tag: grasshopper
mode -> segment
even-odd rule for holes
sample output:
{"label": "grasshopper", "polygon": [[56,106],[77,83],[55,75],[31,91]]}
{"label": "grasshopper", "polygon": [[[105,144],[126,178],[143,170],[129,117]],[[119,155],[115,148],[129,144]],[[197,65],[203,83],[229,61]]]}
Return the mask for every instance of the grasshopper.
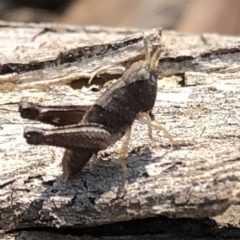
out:
{"label": "grasshopper", "polygon": [[125,179],[128,179],[129,175],[125,161],[131,134],[131,128],[135,118],[148,125],[148,135],[153,141],[152,128],[155,128],[164,132],[165,136],[173,143],[175,142],[166,129],[160,125],[151,121],[151,111],[155,102],[157,93],[158,61],[161,49],[160,45],[154,46],[152,51],[149,50],[147,41],[144,37],[145,60],[141,60],[134,63],[123,73],[122,77],[112,84],[96,101],[92,106],[71,106],[67,107],[55,106],[43,107],[43,106],[23,101],[19,105],[19,112],[23,118],[33,119],[48,123],[59,127],[50,130],[31,127],[26,127],[24,131],[24,136],[29,144],[38,145],[48,145],[67,148],[62,160],[63,174],[67,179],[73,179],[79,173],[90,159],[100,151],[105,149],[119,140],[125,135],[119,155],[119,159],[123,169]]}

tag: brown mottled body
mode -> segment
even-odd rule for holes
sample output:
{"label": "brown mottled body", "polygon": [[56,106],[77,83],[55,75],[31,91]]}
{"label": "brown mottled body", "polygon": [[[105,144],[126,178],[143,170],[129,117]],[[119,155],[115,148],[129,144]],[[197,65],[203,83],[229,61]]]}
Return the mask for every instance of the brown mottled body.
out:
{"label": "brown mottled body", "polygon": [[[139,61],[132,64],[129,69],[125,71],[121,79],[115,82],[91,107],[87,109],[86,113],[83,115],[77,113],[79,109],[73,108],[72,113],[70,108],[63,114],[64,109],[49,109],[51,113],[48,113],[47,119],[40,115],[31,118],[36,119],[56,125],[65,125],[65,123],[75,123],[72,117],[66,118],[66,112],[71,116],[77,116],[76,118],[79,123],[50,130],[28,127],[24,130],[24,136],[29,144],[42,145],[49,145],[63,147],[67,149],[63,159],[63,167],[64,177],[73,178],[81,170],[90,158],[100,150],[103,150],[123,137],[128,132],[129,132],[134,121],[140,113],[145,112],[149,113],[153,107],[155,102],[157,90],[157,74],[155,68],[155,64],[159,52],[159,48],[154,49],[155,51],[152,57],[148,51],[146,41],[145,46],[147,50],[146,57],[146,61]],[[21,102],[19,108],[22,116],[28,117],[27,110],[28,103]],[[43,108],[37,107],[44,112]],[[31,106],[32,111],[35,106]],[[63,120],[60,119],[63,116]]]}
{"label": "brown mottled body", "polygon": [[155,71],[150,68],[149,64],[145,61],[140,61],[131,65],[131,67],[123,74],[122,78],[113,84],[95,103],[89,110],[83,118],[83,122],[93,123],[97,123],[108,127],[108,130],[113,134],[122,133],[122,137],[125,133],[127,128],[131,126],[136,117],[139,112],[147,112],[151,110],[155,102],[157,90],[157,75]]}

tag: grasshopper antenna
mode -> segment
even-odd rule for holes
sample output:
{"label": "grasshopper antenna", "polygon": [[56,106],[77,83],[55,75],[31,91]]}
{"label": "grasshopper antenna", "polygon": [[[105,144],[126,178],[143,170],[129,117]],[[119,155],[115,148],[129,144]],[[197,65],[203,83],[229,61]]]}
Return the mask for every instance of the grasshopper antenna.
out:
{"label": "grasshopper antenna", "polygon": [[154,70],[157,70],[158,62],[158,60],[160,56],[160,52],[162,51],[162,47],[161,46],[157,46],[159,47],[154,51],[153,52],[152,56],[150,57],[150,61],[149,65],[150,63],[150,68]]}
{"label": "grasshopper antenna", "polygon": [[150,60],[151,62],[150,58],[151,60],[150,51],[148,47],[148,43],[146,37],[143,38],[144,43],[145,57],[147,64],[148,62],[150,66]]}
{"label": "grasshopper antenna", "polygon": [[160,56],[160,52],[162,51],[162,47],[161,43],[157,46],[153,46],[152,54],[148,46],[148,42],[146,37],[145,36],[143,40],[144,42],[145,58],[147,63],[149,64],[151,69],[156,70],[157,70],[157,66],[158,66],[157,62]]}

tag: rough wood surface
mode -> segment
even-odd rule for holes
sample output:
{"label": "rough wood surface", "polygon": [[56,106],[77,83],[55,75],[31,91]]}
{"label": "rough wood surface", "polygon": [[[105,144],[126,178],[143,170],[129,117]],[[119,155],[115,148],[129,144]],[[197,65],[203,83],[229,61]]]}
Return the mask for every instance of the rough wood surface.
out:
{"label": "rough wood surface", "polygon": [[[90,76],[101,64],[119,66],[118,70],[105,71],[101,73],[109,80],[116,74],[121,74],[120,67],[125,67],[131,62],[142,57],[141,45],[136,45],[132,48],[125,47],[102,56],[105,60],[101,61],[93,54],[88,60],[78,59],[72,63],[59,63],[50,67],[46,64],[49,59],[55,59],[64,51],[71,51],[85,44],[89,46],[126,39],[126,35],[131,39],[132,34],[141,34],[138,30],[125,29],[83,28],[46,25],[5,23],[1,21],[0,26],[1,69],[0,82],[0,121],[1,125],[0,140],[1,171],[0,176],[0,227],[5,231],[24,228],[43,227],[78,229],[134,219],[139,219],[159,216],[200,218],[214,216],[222,213],[231,205],[237,205],[240,201],[240,180],[239,107],[239,51],[239,38],[213,35],[198,36],[168,32],[163,32],[163,41],[165,48],[159,62],[159,72],[166,77],[159,79],[159,90],[154,111],[157,120],[163,124],[176,139],[187,141],[186,145],[176,149],[171,148],[168,141],[158,132],[153,132],[161,141],[153,144],[148,140],[146,126],[135,123],[129,154],[126,161],[130,171],[131,179],[127,188],[123,190],[123,173],[118,160],[119,142],[100,154],[98,160],[93,163],[92,170],[87,166],[77,180],[67,182],[62,178],[60,162],[63,154],[63,149],[44,146],[28,146],[22,136],[24,126],[34,125],[39,127],[44,125],[19,118],[17,103],[23,98],[44,104],[91,104],[101,93],[93,86],[83,86],[79,89],[74,89],[65,84],[76,80],[81,81]],[[42,62],[42,69],[35,70],[31,68],[37,60]],[[239,207],[234,211],[239,213]]]}

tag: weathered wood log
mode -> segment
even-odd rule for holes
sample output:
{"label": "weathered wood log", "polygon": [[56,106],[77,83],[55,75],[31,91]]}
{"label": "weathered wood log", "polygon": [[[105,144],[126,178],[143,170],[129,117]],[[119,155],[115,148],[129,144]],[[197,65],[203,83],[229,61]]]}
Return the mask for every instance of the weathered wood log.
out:
{"label": "weathered wood log", "polygon": [[[5,231],[25,228],[42,227],[79,229],[135,219],[147,218],[156,216],[202,218],[221,214],[232,205],[238,205],[240,201],[240,187],[239,100],[239,71],[240,57],[239,38],[213,35],[196,36],[171,32],[163,32],[163,41],[165,48],[159,62],[159,73],[166,77],[159,79],[159,90],[154,111],[157,121],[163,123],[175,139],[187,142],[178,149],[171,148],[170,143],[158,132],[153,132],[160,140],[159,144],[148,141],[147,127],[135,122],[127,163],[131,177],[129,185],[123,190],[123,174],[118,159],[120,142],[101,153],[91,169],[87,166],[78,179],[68,182],[62,177],[60,163],[64,149],[42,146],[29,146],[23,138],[23,128],[30,125],[43,126],[42,124],[20,118],[17,105],[22,98],[43,104],[91,104],[101,93],[91,86],[87,85],[85,79],[90,77],[101,64],[115,66],[100,73],[108,80],[122,73],[124,67],[128,66],[131,62],[143,57],[142,42],[130,46],[128,42],[125,47],[109,53],[109,46],[100,59],[90,53],[87,59],[79,55],[74,55],[72,62],[60,57],[70,53],[83,51],[85,45],[93,46],[93,52],[96,45],[110,43],[135,36],[141,36],[141,31],[128,29],[113,29],[93,27],[85,28],[67,26],[5,23],[1,21],[0,28],[1,66],[0,71],[0,114],[1,129],[0,134],[0,169],[0,227]],[[77,80],[81,82],[81,88],[75,89],[67,85]]]}

